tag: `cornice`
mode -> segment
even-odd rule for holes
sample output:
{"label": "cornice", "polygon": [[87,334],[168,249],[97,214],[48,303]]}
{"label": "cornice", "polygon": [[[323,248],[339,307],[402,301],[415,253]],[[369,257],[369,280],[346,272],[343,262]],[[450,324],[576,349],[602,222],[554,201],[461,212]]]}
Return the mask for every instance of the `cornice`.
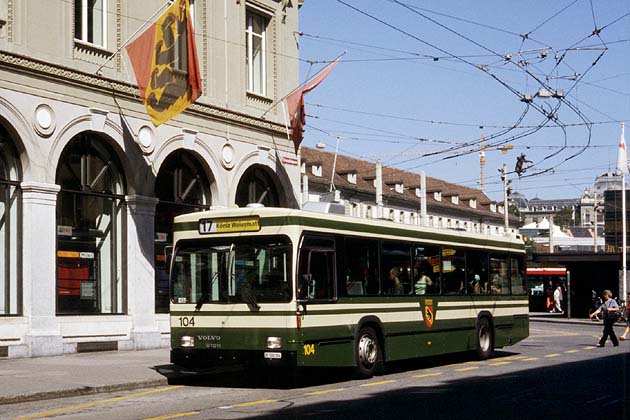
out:
{"label": "cornice", "polygon": [[[112,94],[128,100],[136,101],[139,96],[138,88],[134,85],[92,74],[7,52],[3,50],[0,54],[0,68],[7,68],[37,77],[57,82],[64,82],[80,86],[84,89]],[[208,118],[248,127],[282,136],[286,135],[286,131],[283,125],[237,112],[201,103],[194,103],[183,113],[195,114],[203,118]]]}

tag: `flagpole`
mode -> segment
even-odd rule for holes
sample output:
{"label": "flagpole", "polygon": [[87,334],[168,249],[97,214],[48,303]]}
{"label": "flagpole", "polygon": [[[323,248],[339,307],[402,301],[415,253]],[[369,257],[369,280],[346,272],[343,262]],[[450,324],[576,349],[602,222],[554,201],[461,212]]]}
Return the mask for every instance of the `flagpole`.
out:
{"label": "flagpole", "polygon": [[95,72],[98,76],[103,75],[101,71],[105,66],[108,63],[121,52],[121,51],[137,34],[146,28],[147,24],[153,23],[155,16],[162,12],[166,6],[171,6],[173,2],[172,0],[167,0],[166,3],[159,7],[160,8],[144,22],[132,35],[128,37],[126,41],[122,43],[120,47],[103,62]]}
{"label": "flagpole", "polygon": [[627,264],[627,241],[626,234],[627,230],[626,221],[626,193],[625,178],[625,174],[623,171],[621,175],[622,187],[622,283],[623,281],[622,288],[623,292],[622,299],[626,300]]}
{"label": "flagpole", "polygon": [[[325,66],[313,76],[307,79],[307,80],[300,84],[294,89],[275,102],[259,117],[263,120],[267,113],[268,113],[279,103],[283,101],[292,94],[304,86],[310,81],[314,79],[322,73],[329,66]],[[342,53],[334,59],[329,62],[328,64],[332,63],[338,60],[346,54],[346,51]]]}

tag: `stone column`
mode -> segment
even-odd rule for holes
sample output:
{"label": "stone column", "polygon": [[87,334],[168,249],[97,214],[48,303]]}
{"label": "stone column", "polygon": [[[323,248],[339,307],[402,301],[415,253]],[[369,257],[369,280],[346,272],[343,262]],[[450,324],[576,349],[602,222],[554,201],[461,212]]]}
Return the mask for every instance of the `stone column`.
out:
{"label": "stone column", "polygon": [[154,227],[155,209],[158,202],[157,198],[135,195],[126,197],[128,211],[127,218],[127,303],[128,313],[132,320],[132,329],[130,333],[133,349],[159,348],[161,344],[161,337],[156,320],[155,312],[154,249]]}
{"label": "stone column", "polygon": [[63,354],[63,345],[60,327],[56,317],[56,206],[57,194],[60,189],[59,185],[27,181],[22,183],[23,225],[22,245],[23,249],[22,260],[23,276],[23,306],[24,316],[29,320],[29,327],[25,341],[30,350],[30,356],[43,356]]}

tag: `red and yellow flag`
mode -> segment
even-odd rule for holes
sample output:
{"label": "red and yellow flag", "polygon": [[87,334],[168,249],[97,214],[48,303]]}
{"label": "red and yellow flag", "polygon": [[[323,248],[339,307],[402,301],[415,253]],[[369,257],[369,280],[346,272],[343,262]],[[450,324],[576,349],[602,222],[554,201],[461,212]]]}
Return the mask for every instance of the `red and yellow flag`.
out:
{"label": "red and yellow flag", "polygon": [[201,82],[193,28],[190,16],[189,0],[176,0],[160,18],[127,47],[127,52],[131,61],[142,100],[155,127],[162,124],[183,111],[201,95]]}

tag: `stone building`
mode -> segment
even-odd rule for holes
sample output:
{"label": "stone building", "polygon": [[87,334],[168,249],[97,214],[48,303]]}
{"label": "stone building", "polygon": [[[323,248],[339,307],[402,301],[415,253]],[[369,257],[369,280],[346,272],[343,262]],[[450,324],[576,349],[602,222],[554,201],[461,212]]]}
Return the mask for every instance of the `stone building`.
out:
{"label": "stone building", "polygon": [[292,144],[288,142],[281,108],[275,104],[298,84],[298,52],[294,34],[298,29],[298,11],[301,1],[259,0],[228,1],[190,0],[202,81],[202,96],[182,114],[156,128],[150,121],[142,104],[124,44],[169,5],[163,0],[53,0],[0,0],[0,358],[50,355],[93,349],[141,349],[167,345],[169,337],[168,300],[165,250],[171,239],[171,225],[174,215],[218,206],[227,207],[255,202],[284,207],[299,207],[299,168]]}

